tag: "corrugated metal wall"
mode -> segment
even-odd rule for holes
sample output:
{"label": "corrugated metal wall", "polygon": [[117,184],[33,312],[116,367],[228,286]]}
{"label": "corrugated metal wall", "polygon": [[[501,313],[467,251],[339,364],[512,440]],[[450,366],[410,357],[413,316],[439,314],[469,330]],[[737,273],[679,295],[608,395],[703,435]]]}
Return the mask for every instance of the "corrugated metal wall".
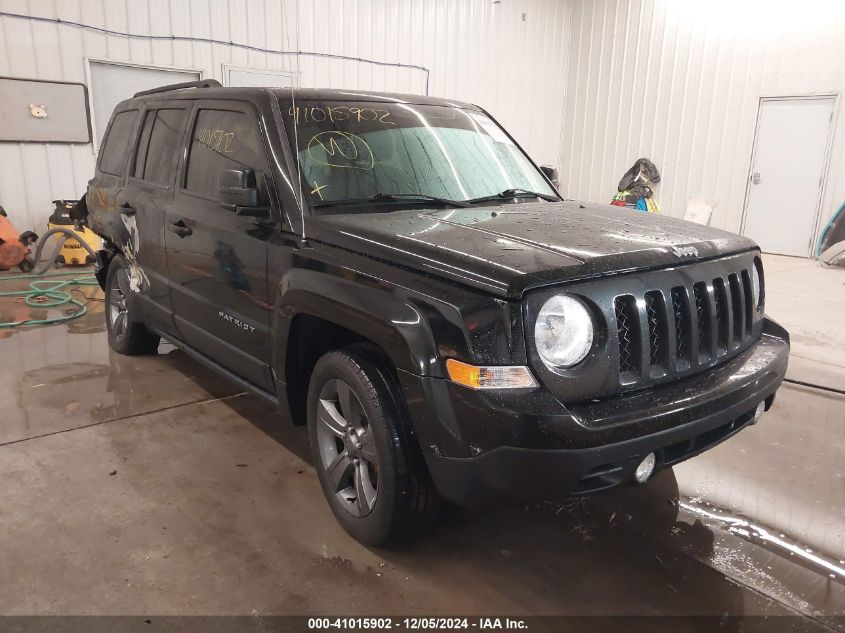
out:
{"label": "corrugated metal wall", "polygon": [[[539,163],[555,163],[560,155],[560,115],[564,92],[566,3],[549,0],[371,0],[0,0],[0,11],[69,20],[118,31],[158,35],[179,35],[237,42],[266,49],[311,51],[424,66],[430,69],[429,93],[477,103],[489,109],[516,137]],[[222,79],[222,64],[274,69],[297,69],[297,56],[248,51],[223,44],[135,39],[86,31],[74,26],[0,17],[0,76],[86,82],[86,58],[202,70],[204,77]],[[0,200],[20,229],[42,230],[53,199],[80,196],[94,169],[93,146],[0,143]],[[426,75],[420,70],[372,65],[359,62],[300,56],[301,86],[338,87],[423,93]]]}
{"label": "corrugated metal wall", "polygon": [[[845,92],[845,28],[841,3],[808,0],[800,6],[784,2],[710,0],[706,2],[675,2],[671,0],[573,0],[572,7],[567,91],[561,157],[563,191],[569,196],[596,201],[609,201],[623,172],[640,156],[652,158],[664,176],[657,195],[664,212],[682,217],[689,196],[711,196],[719,201],[712,224],[737,232],[740,228],[759,98],[766,96]],[[843,120],[838,118],[821,214],[822,225],[845,199]]]}

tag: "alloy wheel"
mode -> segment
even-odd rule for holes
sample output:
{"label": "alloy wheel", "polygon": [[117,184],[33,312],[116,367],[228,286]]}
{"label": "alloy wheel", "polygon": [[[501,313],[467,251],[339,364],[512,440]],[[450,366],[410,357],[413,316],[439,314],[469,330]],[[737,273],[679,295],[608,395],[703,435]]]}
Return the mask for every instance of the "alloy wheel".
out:
{"label": "alloy wheel", "polygon": [[367,416],[356,394],[347,383],[339,379],[334,379],[327,382],[321,390],[317,405],[317,424],[316,435],[321,463],[331,490],[349,513],[357,517],[364,517],[374,509],[377,498],[378,480],[378,467],[376,447]]}
{"label": "alloy wheel", "polygon": [[108,294],[108,315],[111,327],[112,334],[115,340],[122,340],[126,334],[128,323],[128,307],[127,300],[130,292],[128,275],[125,269],[119,268],[112,277],[111,285]]}

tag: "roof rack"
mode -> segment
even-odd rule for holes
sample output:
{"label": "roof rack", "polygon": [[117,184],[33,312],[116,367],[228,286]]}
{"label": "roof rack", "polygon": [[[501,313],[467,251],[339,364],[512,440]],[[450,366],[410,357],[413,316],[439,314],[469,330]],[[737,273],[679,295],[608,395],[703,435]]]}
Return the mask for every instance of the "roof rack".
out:
{"label": "roof rack", "polygon": [[199,88],[222,87],[222,84],[218,81],[214,79],[207,79],[203,80],[178,83],[166,85],[138,92],[133,95],[136,97],[175,90],[189,88]]}

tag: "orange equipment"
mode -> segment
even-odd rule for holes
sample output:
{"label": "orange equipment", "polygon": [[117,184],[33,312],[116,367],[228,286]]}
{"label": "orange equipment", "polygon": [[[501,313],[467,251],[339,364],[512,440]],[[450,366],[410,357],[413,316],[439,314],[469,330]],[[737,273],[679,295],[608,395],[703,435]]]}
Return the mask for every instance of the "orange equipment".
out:
{"label": "orange equipment", "polygon": [[38,240],[38,236],[29,230],[21,234],[15,229],[2,206],[0,206],[0,270],[7,270],[15,266],[25,273],[33,269],[34,263],[29,256],[31,252],[28,246]]}

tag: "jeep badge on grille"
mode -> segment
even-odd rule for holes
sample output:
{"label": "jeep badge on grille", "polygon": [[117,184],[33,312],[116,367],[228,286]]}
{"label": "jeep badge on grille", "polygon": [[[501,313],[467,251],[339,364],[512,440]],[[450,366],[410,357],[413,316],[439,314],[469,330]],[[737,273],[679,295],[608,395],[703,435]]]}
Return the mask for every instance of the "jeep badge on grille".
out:
{"label": "jeep badge on grille", "polygon": [[672,251],[675,256],[679,258],[686,257],[698,257],[699,254],[697,248],[691,246],[683,247],[673,246]]}

